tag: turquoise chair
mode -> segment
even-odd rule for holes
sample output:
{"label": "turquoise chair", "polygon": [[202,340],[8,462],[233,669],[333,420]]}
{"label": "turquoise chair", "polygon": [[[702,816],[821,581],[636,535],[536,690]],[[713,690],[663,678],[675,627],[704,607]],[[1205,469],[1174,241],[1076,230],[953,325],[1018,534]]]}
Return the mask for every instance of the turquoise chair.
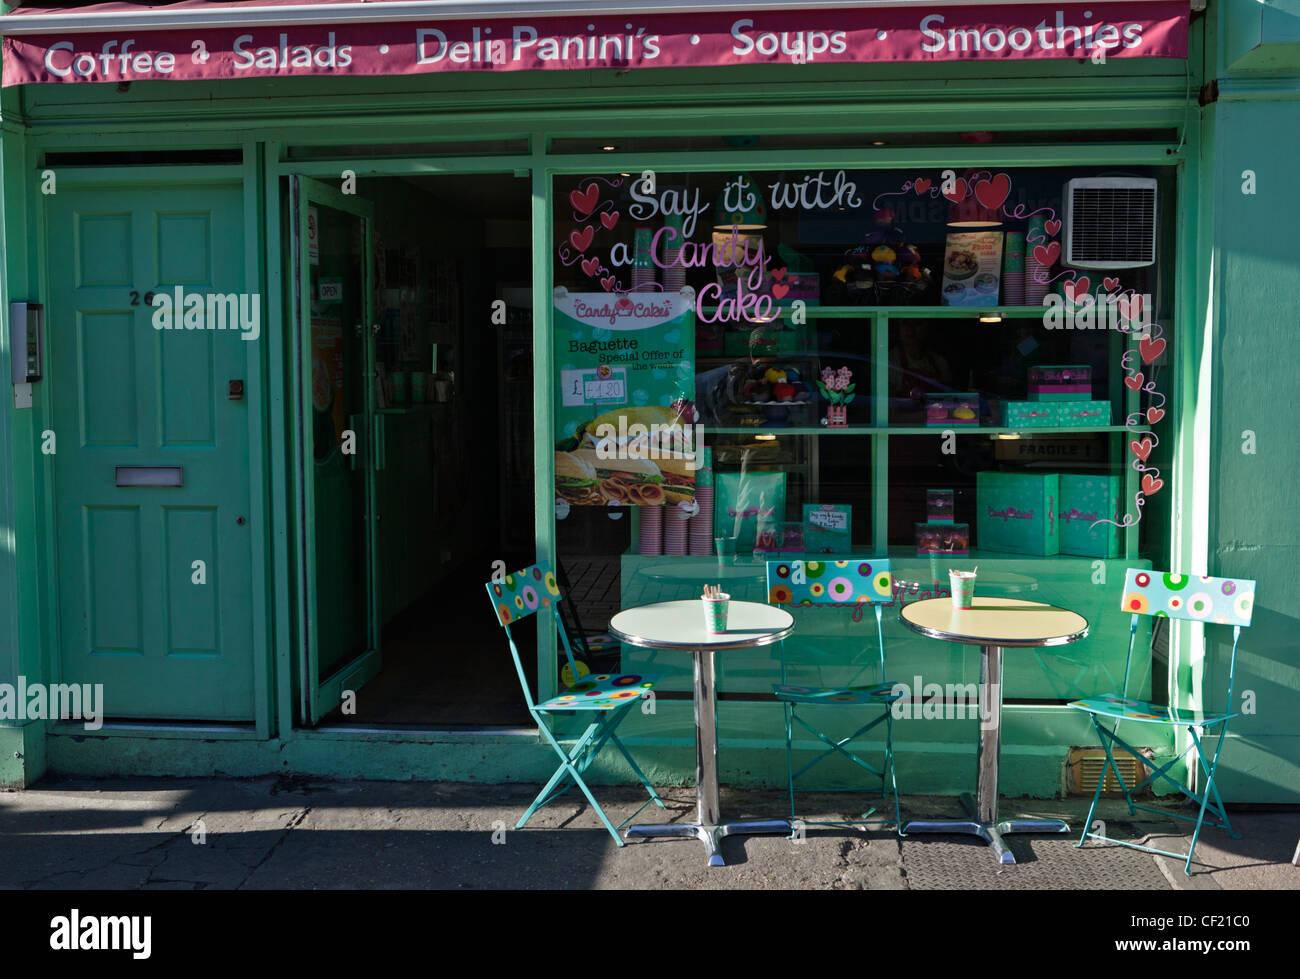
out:
{"label": "turquoise chair", "polygon": [[[1233,644],[1229,667],[1226,710],[1232,709],[1237,647],[1242,628],[1251,625],[1256,581],[1183,575],[1128,568],[1121,608],[1132,613],[1129,647],[1122,693],[1075,701],[1070,706],[1089,714],[1107,757],[1078,847],[1090,838],[1186,860],[1184,871],[1190,877],[1192,860],[1208,808],[1223,821],[1209,824],[1226,830],[1234,840],[1241,837],[1232,829],[1214,780],[1220,753],[1226,740],[1228,720],[1236,714],[1174,708],[1128,698],[1128,683],[1140,614],[1233,626]],[[1112,838],[1089,831],[1108,770],[1113,770],[1133,816],[1138,809],[1195,822],[1196,826],[1189,851],[1185,855]],[[1126,786],[1112,755],[1112,745],[1116,745],[1145,764],[1149,759],[1116,735],[1121,721],[1186,728],[1191,740],[1190,746],[1133,788]],[[1134,804],[1133,795],[1160,777],[1201,806],[1196,818]],[[1167,773],[1168,769],[1194,749],[1206,781],[1200,794],[1194,793]],[[1218,742],[1212,758],[1207,758],[1199,733],[1208,730],[1218,734]],[[1100,718],[1115,719],[1109,729],[1101,725]]]}
{"label": "turquoise chair", "polygon": [[[781,683],[773,686],[773,694],[785,705],[787,768],[792,821],[796,820],[795,782],[829,756],[839,754],[880,780],[881,796],[889,794],[885,781],[887,771],[895,809],[895,820],[867,820],[876,810],[874,806],[854,821],[802,821],[804,825],[887,825],[894,822],[899,836],[903,835],[896,780],[892,735],[892,704],[902,696],[886,678],[882,617],[882,607],[893,602],[892,583],[889,560],[864,561],[767,561],[768,598],[772,605],[871,605],[874,610],[879,651],[880,675],[877,683],[836,687],[790,685],[785,645],[782,641]],[[877,715],[845,738],[833,739],[799,715],[799,711],[813,706],[857,710]],[[885,724],[885,752],[882,766],[878,769],[850,751],[847,747],[881,724]],[[793,727],[797,723],[828,747],[796,772],[792,760]],[[835,789],[826,791],[858,791],[854,789]]]}
{"label": "turquoise chair", "polygon": [[[527,705],[542,734],[562,762],[514,828],[521,829],[536,812],[577,784],[619,847],[625,844],[618,831],[652,802],[663,808],[664,803],[614,732],[631,707],[653,688],[660,677],[634,674],[587,675],[554,697],[539,704],[534,701],[510,627],[538,611],[562,600],[558,582],[547,564],[540,563],[486,584],[498,621],[504,628]],[[582,778],[584,772],[607,744],[615,745],[649,793],[651,798],[618,827],[614,826]],[[591,722],[568,753],[563,749],[547,725],[546,716],[589,712]],[[560,641],[572,676],[578,675],[561,616],[555,616]]]}

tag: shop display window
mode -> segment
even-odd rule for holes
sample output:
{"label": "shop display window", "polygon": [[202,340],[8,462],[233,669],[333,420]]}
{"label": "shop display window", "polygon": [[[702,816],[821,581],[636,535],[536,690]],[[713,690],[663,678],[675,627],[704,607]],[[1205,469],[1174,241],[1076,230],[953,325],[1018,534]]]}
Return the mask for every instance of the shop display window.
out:
{"label": "shop display window", "polygon": [[[1164,557],[1168,547],[1150,515],[1163,514],[1171,441],[1158,423],[1170,408],[1174,186],[1171,172],[1149,167],[755,171],[742,166],[719,172],[629,172],[555,177],[553,197],[556,379],[557,537],[561,562],[615,562],[619,585],[605,590],[610,608],[684,595],[688,580],[710,568],[747,567],[754,573],[724,572],[762,598],[756,567],[772,555],[854,559],[874,555],[907,562],[896,576],[922,586],[943,580],[944,560],[1014,564],[1107,561]],[[638,442],[636,432],[617,430],[619,419],[648,429],[639,444],[651,458],[616,461]],[[653,432],[680,428],[677,442]]]}

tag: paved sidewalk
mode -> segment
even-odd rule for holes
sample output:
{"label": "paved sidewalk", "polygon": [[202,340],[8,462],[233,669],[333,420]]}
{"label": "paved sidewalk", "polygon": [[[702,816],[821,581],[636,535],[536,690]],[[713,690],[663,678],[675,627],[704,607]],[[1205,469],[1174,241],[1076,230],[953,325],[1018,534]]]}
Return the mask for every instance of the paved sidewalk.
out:
{"label": "paved sidewalk", "polygon": [[[1242,840],[1213,829],[1204,832],[1197,853],[1202,874],[1184,877],[1181,862],[1095,842],[1076,850],[1076,836],[1010,836],[1018,865],[998,867],[986,847],[967,837],[914,835],[901,840],[889,830],[809,826],[802,844],[778,836],[729,839],[722,845],[728,867],[707,868],[703,846],[692,840],[637,841],[618,849],[580,796],[545,808],[522,832],[511,829],[538,787],[455,783],[338,781],[269,777],[254,779],[52,779],[24,792],[0,792],[0,888],[85,889],[439,888],[716,889],[1098,889],[1294,889],[1300,886],[1300,870],[1289,863],[1300,833],[1300,811],[1229,811]],[[1111,836],[1150,837],[1156,846],[1186,850],[1183,827],[1159,816],[1129,817],[1122,801],[1106,801],[1100,814]],[[722,790],[723,814],[730,819],[781,814],[787,802],[783,791]],[[1077,830],[1089,800],[1003,800],[1001,813],[1064,818]],[[615,822],[629,817],[645,798],[636,788],[600,787],[596,792]],[[641,821],[690,820],[694,810],[693,788],[668,789],[666,814],[647,807]],[[959,808],[952,798],[908,798],[911,815],[958,816]],[[849,796],[799,797],[831,819]]]}

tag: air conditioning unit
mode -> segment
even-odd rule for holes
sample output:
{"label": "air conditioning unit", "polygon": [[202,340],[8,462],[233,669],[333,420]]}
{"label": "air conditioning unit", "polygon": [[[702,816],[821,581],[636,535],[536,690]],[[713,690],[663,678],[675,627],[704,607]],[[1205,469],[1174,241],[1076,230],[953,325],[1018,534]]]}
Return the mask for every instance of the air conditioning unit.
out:
{"label": "air conditioning unit", "polygon": [[1064,261],[1067,266],[1094,269],[1125,269],[1149,266],[1155,263],[1157,180],[1152,178],[1102,177],[1071,179],[1064,188],[1065,234]]}

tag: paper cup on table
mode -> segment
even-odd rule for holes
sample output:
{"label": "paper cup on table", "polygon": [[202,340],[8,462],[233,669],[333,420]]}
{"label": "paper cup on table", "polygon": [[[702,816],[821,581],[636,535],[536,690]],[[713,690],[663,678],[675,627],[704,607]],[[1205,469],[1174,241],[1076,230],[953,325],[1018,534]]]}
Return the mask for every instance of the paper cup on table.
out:
{"label": "paper cup on table", "polygon": [[953,608],[967,610],[973,608],[973,601],[976,573],[972,571],[949,571],[951,597]]}
{"label": "paper cup on table", "polygon": [[716,598],[706,597],[701,598],[704,611],[706,632],[710,634],[720,634],[726,632],[729,607],[730,594],[723,593]]}

